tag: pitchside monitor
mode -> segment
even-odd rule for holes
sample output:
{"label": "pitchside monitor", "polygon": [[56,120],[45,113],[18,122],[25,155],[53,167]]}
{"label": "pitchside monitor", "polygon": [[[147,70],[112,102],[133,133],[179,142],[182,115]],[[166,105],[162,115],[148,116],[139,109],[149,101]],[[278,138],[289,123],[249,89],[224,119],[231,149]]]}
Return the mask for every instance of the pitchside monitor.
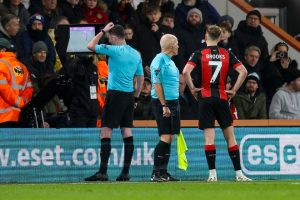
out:
{"label": "pitchside monitor", "polygon": [[58,25],[57,32],[56,31],[57,40],[56,40],[60,48],[68,54],[80,54],[91,53],[91,51],[87,49],[87,45],[96,34],[100,31],[103,26],[102,24],[73,24],[71,25]]}

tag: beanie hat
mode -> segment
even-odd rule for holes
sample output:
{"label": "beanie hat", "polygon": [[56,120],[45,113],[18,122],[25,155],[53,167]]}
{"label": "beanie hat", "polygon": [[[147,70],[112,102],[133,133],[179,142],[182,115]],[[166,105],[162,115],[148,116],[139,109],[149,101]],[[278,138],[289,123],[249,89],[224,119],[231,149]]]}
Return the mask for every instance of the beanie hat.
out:
{"label": "beanie hat", "polygon": [[219,24],[225,21],[229,21],[229,22],[232,28],[234,25],[234,21],[233,17],[232,17],[229,15],[224,15],[222,16],[221,16],[219,20]]}
{"label": "beanie hat", "polygon": [[295,80],[296,79],[300,77],[300,70],[295,68],[288,68],[286,69],[285,78],[287,83],[288,83]]}
{"label": "beanie hat", "polygon": [[38,41],[37,43],[36,41],[33,45],[32,50],[32,54],[34,54],[38,52],[45,51],[48,53],[48,49],[46,44],[42,41]]}
{"label": "beanie hat", "polygon": [[247,14],[246,19],[250,16],[252,15],[256,15],[259,19],[261,22],[261,17],[262,19],[261,13],[257,10],[253,10],[251,11]]}
{"label": "beanie hat", "polygon": [[8,40],[4,38],[0,38],[0,47],[8,49],[12,49],[14,47]]}
{"label": "beanie hat", "polygon": [[31,16],[29,20],[29,23],[30,27],[33,23],[33,22],[37,20],[38,21],[40,21],[44,26],[45,24],[45,19],[42,15],[38,14],[35,14]]}
{"label": "beanie hat", "polygon": [[247,82],[249,80],[253,80],[257,82],[258,85],[260,80],[260,79],[259,75],[255,72],[254,72],[252,73],[251,73],[246,77],[245,82]]}
{"label": "beanie hat", "polygon": [[196,13],[201,19],[202,22],[202,13],[199,9],[195,8],[194,8],[190,10],[189,11],[187,14],[187,19],[186,17],[187,21],[189,17],[192,13]]}

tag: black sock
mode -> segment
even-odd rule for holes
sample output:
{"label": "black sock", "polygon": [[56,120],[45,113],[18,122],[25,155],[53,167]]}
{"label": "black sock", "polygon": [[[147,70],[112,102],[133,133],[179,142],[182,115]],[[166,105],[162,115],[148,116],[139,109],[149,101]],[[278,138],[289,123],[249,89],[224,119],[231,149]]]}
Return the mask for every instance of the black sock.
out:
{"label": "black sock", "polygon": [[122,171],[123,174],[127,174],[129,173],[129,169],[131,165],[131,162],[134,150],[133,137],[131,136],[132,137],[123,138],[124,144],[124,163]]}
{"label": "black sock", "polygon": [[240,160],[240,156],[239,149],[238,145],[236,145],[228,148],[228,152],[233,164],[235,171],[237,170],[241,170]]}
{"label": "black sock", "polygon": [[158,141],[160,142],[156,145],[154,152],[154,170],[155,172],[159,172],[164,162],[165,150],[166,147],[165,147],[167,143],[166,143],[162,141]]}
{"label": "black sock", "polygon": [[101,162],[99,172],[103,174],[106,174],[107,172],[108,161],[110,156],[111,150],[111,139],[109,138],[104,138],[102,139],[101,140],[101,150],[100,154],[101,158]]}
{"label": "black sock", "polygon": [[216,154],[216,150],[215,145],[205,145],[205,153],[209,169],[209,170],[214,169],[215,169],[215,164]]}
{"label": "black sock", "polygon": [[171,150],[171,144],[165,143],[165,149],[164,158],[160,171],[161,174],[163,174],[167,173],[167,169],[169,161]]}

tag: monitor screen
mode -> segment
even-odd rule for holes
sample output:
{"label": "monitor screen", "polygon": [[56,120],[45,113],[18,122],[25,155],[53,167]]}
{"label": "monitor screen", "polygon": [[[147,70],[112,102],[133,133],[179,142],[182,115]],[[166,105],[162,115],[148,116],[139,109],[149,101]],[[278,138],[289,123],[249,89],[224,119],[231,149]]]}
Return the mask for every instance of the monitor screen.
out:
{"label": "monitor screen", "polygon": [[63,54],[74,54],[91,53],[91,52],[87,47],[88,44],[92,39],[100,30],[103,26],[102,24],[73,24],[71,25],[58,25],[57,30],[55,35],[56,37],[56,43],[57,41],[56,47],[57,51]]}
{"label": "monitor screen", "polygon": [[88,44],[92,39],[95,35],[95,27],[93,26],[86,26],[82,27],[70,27],[69,30],[70,38],[69,36],[69,41],[67,47],[67,53],[87,52],[90,52],[87,47]]}

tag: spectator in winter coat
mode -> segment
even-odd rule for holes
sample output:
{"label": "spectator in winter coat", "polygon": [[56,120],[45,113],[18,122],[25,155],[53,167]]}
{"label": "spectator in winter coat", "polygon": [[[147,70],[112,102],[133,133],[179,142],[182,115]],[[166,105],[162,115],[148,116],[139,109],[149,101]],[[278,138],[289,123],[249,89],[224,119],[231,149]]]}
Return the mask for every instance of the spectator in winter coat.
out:
{"label": "spectator in winter coat", "polygon": [[255,73],[250,73],[245,80],[245,90],[240,92],[235,96],[233,100],[235,105],[236,106],[239,119],[267,119],[266,104],[266,98],[265,94],[260,91],[260,78],[257,73],[253,72]]}
{"label": "spectator in winter coat", "polygon": [[269,55],[268,50],[268,44],[264,36],[263,35],[262,29],[260,25],[262,16],[258,10],[253,10],[248,13],[246,17],[246,20],[240,22],[237,29],[236,29],[234,33],[234,37],[237,42],[238,47],[240,55],[238,55],[239,60],[240,58],[241,60],[244,56],[245,49],[249,46],[254,45],[260,48],[261,52],[260,60],[262,61]]}
{"label": "spectator in winter coat", "polygon": [[32,16],[31,15],[29,22],[27,26],[27,31],[23,32],[20,37],[20,49],[18,52],[18,56],[20,60],[24,63],[27,63],[31,56],[33,44],[34,43],[38,41],[42,41],[47,45],[48,51],[46,63],[50,65],[54,65],[56,58],[56,54],[53,42],[48,34],[47,29],[45,29],[45,19],[42,15],[36,14]]}

